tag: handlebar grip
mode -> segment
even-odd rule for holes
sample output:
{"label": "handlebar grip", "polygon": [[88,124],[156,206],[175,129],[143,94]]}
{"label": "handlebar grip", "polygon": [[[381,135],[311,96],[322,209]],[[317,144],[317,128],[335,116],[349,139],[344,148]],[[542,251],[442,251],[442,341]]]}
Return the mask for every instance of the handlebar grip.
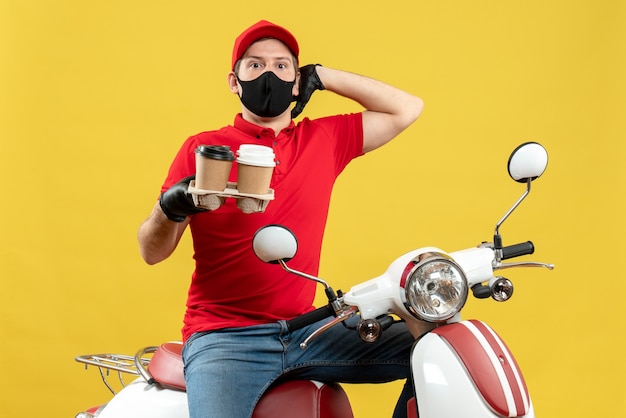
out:
{"label": "handlebar grip", "polygon": [[334,316],[334,312],[333,308],[329,305],[325,305],[312,311],[292,319],[286,322],[287,326],[290,331],[294,331],[304,327],[312,324],[326,318]]}
{"label": "handlebar grip", "polygon": [[534,253],[534,244],[530,241],[526,242],[512,245],[503,247],[502,252],[502,259],[508,259],[520,256],[532,254]]}

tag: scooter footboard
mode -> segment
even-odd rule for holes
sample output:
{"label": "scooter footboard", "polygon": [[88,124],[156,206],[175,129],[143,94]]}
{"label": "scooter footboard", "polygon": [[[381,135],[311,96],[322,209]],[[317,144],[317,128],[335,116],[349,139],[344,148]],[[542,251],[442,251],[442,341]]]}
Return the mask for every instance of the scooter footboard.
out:
{"label": "scooter footboard", "polygon": [[414,346],[411,359],[419,417],[442,416],[491,417],[535,417],[528,391],[521,372],[512,354],[496,333],[482,321],[471,320],[440,327],[423,336]]}

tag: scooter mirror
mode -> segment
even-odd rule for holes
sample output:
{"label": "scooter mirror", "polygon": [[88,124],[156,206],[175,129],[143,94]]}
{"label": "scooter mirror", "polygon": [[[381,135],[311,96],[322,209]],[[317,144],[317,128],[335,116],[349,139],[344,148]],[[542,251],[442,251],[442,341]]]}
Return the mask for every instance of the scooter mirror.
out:
{"label": "scooter mirror", "polygon": [[253,238],[253,249],[258,258],[264,262],[269,263],[278,264],[280,260],[287,261],[295,256],[297,249],[297,240],[295,236],[290,230],[283,226],[279,225],[268,225],[259,229],[255,234]]}
{"label": "scooter mirror", "polygon": [[533,180],[541,176],[547,167],[548,157],[547,152],[543,146],[535,142],[527,142],[517,147],[512,153],[508,162],[508,171],[511,178],[518,182],[525,183],[529,180]]}

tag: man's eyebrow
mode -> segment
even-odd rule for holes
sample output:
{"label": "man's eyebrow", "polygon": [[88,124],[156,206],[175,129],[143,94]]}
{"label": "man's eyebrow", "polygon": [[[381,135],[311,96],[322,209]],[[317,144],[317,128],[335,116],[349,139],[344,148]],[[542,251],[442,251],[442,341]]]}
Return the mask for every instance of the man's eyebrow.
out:
{"label": "man's eyebrow", "polygon": [[288,60],[292,59],[288,56],[275,56],[277,57],[271,56],[264,56],[251,55],[241,58],[244,59],[252,59],[261,60],[265,58],[269,58],[277,60]]}

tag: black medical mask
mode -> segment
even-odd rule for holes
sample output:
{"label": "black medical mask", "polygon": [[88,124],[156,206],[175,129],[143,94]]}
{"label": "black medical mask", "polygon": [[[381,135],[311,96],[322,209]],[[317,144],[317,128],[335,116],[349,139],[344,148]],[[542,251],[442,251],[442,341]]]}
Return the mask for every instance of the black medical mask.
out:
{"label": "black medical mask", "polygon": [[290,82],[282,80],[271,71],[267,71],[255,79],[250,81],[241,81],[237,75],[237,79],[242,88],[242,93],[240,99],[244,106],[254,114],[261,117],[275,117],[283,113],[294,99],[292,91],[295,84],[295,80]]}

